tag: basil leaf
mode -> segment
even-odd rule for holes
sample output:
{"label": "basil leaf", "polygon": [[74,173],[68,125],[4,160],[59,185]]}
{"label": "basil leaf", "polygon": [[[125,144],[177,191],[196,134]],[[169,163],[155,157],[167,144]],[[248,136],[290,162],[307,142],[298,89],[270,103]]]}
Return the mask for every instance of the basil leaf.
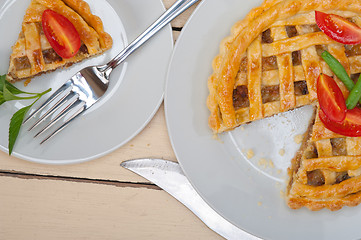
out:
{"label": "basil leaf", "polygon": [[26,114],[29,110],[31,108],[32,104],[31,105],[24,107],[16,112],[12,117],[10,122],[9,133],[9,147],[8,145],[9,151],[9,155],[11,155],[14,146],[17,138],[19,134],[24,118]]}
{"label": "basil leaf", "polygon": [[0,91],[0,105],[1,105],[7,101],[5,100],[2,93]]}
{"label": "basil leaf", "polygon": [[24,99],[21,97],[16,96],[5,86],[7,85],[4,85],[3,90],[3,97],[5,101],[18,100]]}
{"label": "basil leaf", "polygon": [[2,92],[4,88],[4,85],[13,95],[24,94],[34,95],[37,93],[32,93],[23,91],[19,89],[15,86],[6,80],[6,75],[1,75],[0,78],[0,92]]}
{"label": "basil leaf", "polygon": [[38,94],[33,96],[27,97],[21,97],[17,96],[13,93],[7,88],[6,83],[3,89],[3,98],[6,100],[4,101],[20,100],[33,99],[38,98]]}
{"label": "basil leaf", "polygon": [[5,81],[5,85],[8,90],[13,94],[15,95],[16,94],[33,94],[31,93],[25,92],[19,89],[7,81]]}
{"label": "basil leaf", "polygon": [[5,75],[1,75],[0,78],[0,93],[4,92],[3,91],[3,90],[5,83],[6,79],[5,81]]}
{"label": "basil leaf", "polygon": [[3,92],[3,90],[5,87],[13,94],[17,94],[26,93],[22,91],[17,88],[6,80],[6,75],[1,75],[0,78],[0,92]]}

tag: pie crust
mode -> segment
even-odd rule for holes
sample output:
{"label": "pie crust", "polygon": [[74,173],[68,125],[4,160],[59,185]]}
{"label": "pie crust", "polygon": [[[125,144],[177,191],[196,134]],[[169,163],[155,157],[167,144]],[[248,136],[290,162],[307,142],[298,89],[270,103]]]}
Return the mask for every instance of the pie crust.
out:
{"label": "pie crust", "polygon": [[[68,66],[92,56],[98,55],[112,47],[112,39],[110,35],[104,31],[102,22],[100,18],[92,14],[89,5],[85,2],[81,0],[32,0],[26,11],[22,24],[22,30],[19,35],[18,39],[12,48],[12,53],[10,57],[10,64],[7,76],[8,81],[16,81],[33,77],[48,71],[52,71],[58,68]],[[74,57],[66,59],[61,58],[51,47],[43,32],[41,23],[42,19],[42,14],[46,9],[50,9],[66,17],[75,27],[81,39],[82,45],[78,53]]]}
{"label": "pie crust", "polygon": [[215,134],[231,130],[242,124],[267,117],[306,105],[313,105],[315,109],[315,116],[312,120],[302,145],[292,162],[289,172],[290,177],[286,197],[287,204],[291,208],[296,209],[304,206],[312,210],[327,208],[331,210],[337,210],[345,206],[355,206],[361,202],[361,138],[340,136],[326,129],[318,117],[318,108],[316,83],[318,76],[322,73],[333,76],[346,98],[348,92],[344,85],[335,76],[320,56],[323,51],[327,50],[338,59],[352,77],[357,79],[361,71],[361,46],[348,46],[335,42],[320,31],[315,22],[315,10],[340,15],[361,26],[361,0],[265,0],[262,5],[251,10],[245,18],[234,25],[231,30],[231,35],[224,39],[220,45],[219,55],[212,62],[213,72],[208,81],[209,95],[207,101],[207,105],[210,111],[209,126]]}

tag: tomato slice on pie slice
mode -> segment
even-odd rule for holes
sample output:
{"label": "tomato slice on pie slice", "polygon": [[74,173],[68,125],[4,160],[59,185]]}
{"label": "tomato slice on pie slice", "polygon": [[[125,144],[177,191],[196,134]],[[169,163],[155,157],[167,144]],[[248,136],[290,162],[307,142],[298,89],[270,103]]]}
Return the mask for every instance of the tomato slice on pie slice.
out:
{"label": "tomato slice on pie slice", "polygon": [[342,122],[345,118],[347,109],[344,98],[342,92],[335,81],[329,76],[321,73],[317,81],[317,94],[320,107],[322,110],[331,121]]}
{"label": "tomato slice on pie slice", "polygon": [[81,45],[81,41],[78,33],[76,29],[72,23],[65,17],[61,15],[54,11],[48,9],[43,12],[42,19],[42,24],[44,33],[46,37],[50,44],[57,54],[63,58],[70,58],[76,55],[79,50]]}
{"label": "tomato slice on pie slice", "polygon": [[332,14],[327,14],[322,12],[316,11],[315,14],[316,22],[319,28],[328,36],[334,40],[341,43],[346,44],[357,44],[361,43],[361,28],[357,26],[357,25],[338,15]]}
{"label": "tomato slice on pie slice", "polygon": [[361,135],[361,109],[357,108],[353,108],[355,109],[349,110],[347,111],[345,119],[341,122],[335,122],[329,119],[321,109],[319,112],[319,116],[321,121],[322,121],[326,128],[338,134],[351,137],[360,137]]}

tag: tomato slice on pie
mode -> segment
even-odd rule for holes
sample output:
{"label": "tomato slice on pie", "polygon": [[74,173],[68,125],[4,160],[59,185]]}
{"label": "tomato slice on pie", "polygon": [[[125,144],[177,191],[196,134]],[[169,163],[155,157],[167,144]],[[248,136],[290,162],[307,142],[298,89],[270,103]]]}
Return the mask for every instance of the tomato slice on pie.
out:
{"label": "tomato slice on pie", "polygon": [[341,43],[346,44],[357,44],[361,43],[361,28],[357,26],[357,25],[338,15],[333,14],[329,14],[317,11],[315,11],[316,22],[319,28],[328,36],[334,40]]}
{"label": "tomato slice on pie", "polygon": [[70,58],[76,55],[79,50],[81,45],[81,41],[78,33],[76,29],[72,23],[65,17],[61,15],[54,11],[48,9],[43,12],[42,19],[42,24],[44,33],[46,37],[50,44],[57,54],[63,58]]}
{"label": "tomato slice on pie", "polygon": [[342,122],[345,118],[347,109],[346,107],[345,100],[343,96],[342,92],[334,80],[329,76],[324,74],[320,74],[317,83],[317,94],[319,102],[320,107],[326,116],[332,121],[338,122]]}
{"label": "tomato slice on pie", "polygon": [[319,115],[320,119],[325,126],[330,130],[338,134],[351,137],[360,137],[361,135],[361,109],[357,108],[353,108],[355,109],[349,110],[347,111],[345,119],[341,122],[337,122],[330,120],[322,110],[319,111]]}

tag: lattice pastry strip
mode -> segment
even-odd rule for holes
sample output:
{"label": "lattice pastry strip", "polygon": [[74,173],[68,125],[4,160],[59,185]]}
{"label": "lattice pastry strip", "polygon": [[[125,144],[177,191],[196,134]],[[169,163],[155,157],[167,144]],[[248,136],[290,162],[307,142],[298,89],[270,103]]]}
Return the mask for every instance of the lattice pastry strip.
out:
{"label": "lattice pastry strip", "polygon": [[249,120],[255,120],[263,117],[263,110],[261,94],[261,88],[262,66],[261,43],[261,39],[259,36],[249,47],[247,53],[248,64],[247,65],[247,79],[249,80],[247,85],[248,87],[249,111]]}
{"label": "lattice pastry strip", "polygon": [[[277,63],[279,71],[279,84],[280,106],[280,111],[284,111],[295,108],[296,103],[294,91],[294,74],[292,58],[292,54],[290,52],[277,55]],[[285,27],[276,27],[271,29],[273,40],[277,42],[279,40],[287,39],[288,37]]]}

